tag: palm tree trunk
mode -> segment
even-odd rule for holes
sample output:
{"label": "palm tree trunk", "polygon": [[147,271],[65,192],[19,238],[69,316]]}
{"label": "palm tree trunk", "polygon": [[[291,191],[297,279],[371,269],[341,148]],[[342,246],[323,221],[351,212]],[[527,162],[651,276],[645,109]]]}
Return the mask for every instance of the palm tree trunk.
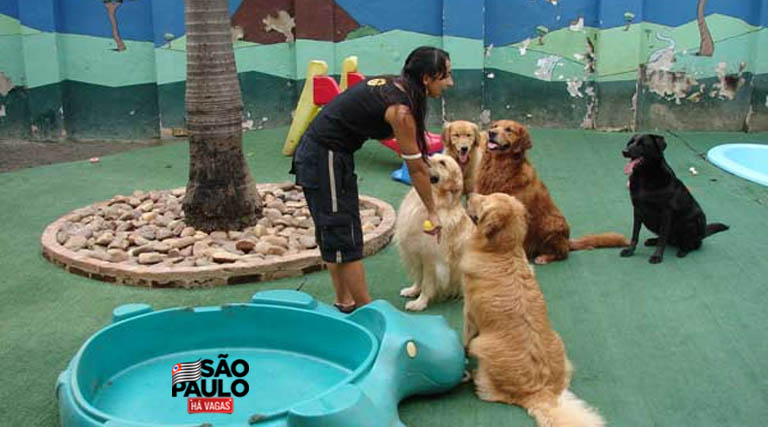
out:
{"label": "palm tree trunk", "polygon": [[238,230],[254,224],[261,217],[262,203],[242,152],[242,101],[232,46],[227,0],[186,0],[187,58],[186,108],[190,158],[189,179],[183,204],[186,223],[200,230]]}
{"label": "palm tree trunk", "polygon": [[116,43],[116,50],[121,51],[125,50],[126,47],[120,36],[118,26],[116,15],[117,8],[119,8],[122,2],[111,1],[109,2],[105,2],[104,4],[107,10],[110,23],[112,27],[112,32],[113,38]]}
{"label": "palm tree trunk", "polygon": [[697,14],[698,26],[700,33],[700,48],[698,54],[700,56],[713,56],[714,48],[713,40],[706,23],[704,12],[707,0],[698,0],[698,9]]}

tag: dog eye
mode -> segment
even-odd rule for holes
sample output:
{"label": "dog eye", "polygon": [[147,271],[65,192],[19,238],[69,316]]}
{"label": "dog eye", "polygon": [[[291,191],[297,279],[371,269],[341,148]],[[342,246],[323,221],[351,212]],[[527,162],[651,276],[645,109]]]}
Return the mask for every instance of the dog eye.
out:
{"label": "dog eye", "polygon": [[507,127],[505,130],[508,132],[512,132],[513,131],[511,127]]}
{"label": "dog eye", "polygon": [[444,160],[440,160],[439,163],[440,165],[445,166],[446,164]]}

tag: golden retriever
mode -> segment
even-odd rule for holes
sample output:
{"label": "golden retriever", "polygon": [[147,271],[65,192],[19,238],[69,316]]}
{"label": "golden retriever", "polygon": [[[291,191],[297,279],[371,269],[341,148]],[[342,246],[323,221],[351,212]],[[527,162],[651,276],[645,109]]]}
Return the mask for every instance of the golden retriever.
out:
{"label": "golden retriever", "polygon": [[406,297],[419,297],[404,305],[407,310],[420,311],[425,309],[431,300],[462,296],[461,275],[458,269],[462,246],[475,227],[461,204],[462,188],[462,174],[459,166],[449,155],[437,154],[430,157],[429,173],[433,198],[438,216],[442,227],[439,244],[436,237],[423,232],[423,224],[427,217],[427,212],[415,189],[411,189],[401,204],[397,216],[394,239],[398,247],[401,259],[409,275],[413,282],[412,286],[402,289],[400,295]]}
{"label": "golden retriever", "polygon": [[447,122],[444,126],[441,136],[445,147],[445,154],[447,154],[457,161],[462,170],[464,186],[463,194],[468,194],[474,192],[474,183],[478,167],[480,163],[485,144],[484,142],[485,134],[480,131],[477,125],[471,122],[458,120],[453,122]]}
{"label": "golden retriever", "polygon": [[478,172],[475,185],[475,191],[481,194],[489,194],[499,192],[514,196],[526,206],[530,221],[524,245],[527,256],[533,259],[536,264],[545,264],[552,261],[566,259],[570,250],[589,249],[600,247],[622,247],[630,244],[626,236],[616,233],[591,234],[571,241],[569,224],[551,197],[544,183],[539,179],[535,169],[526,156],[526,151],[532,148],[531,139],[527,130],[523,125],[511,120],[501,120],[492,123],[488,133],[486,147]]}
{"label": "golden retriever", "polygon": [[546,301],[529,266],[523,245],[527,230],[526,209],[516,198],[501,193],[486,196],[471,194],[468,203],[468,213],[478,226],[468,241],[460,265],[464,281],[464,322],[463,341],[468,354],[477,359],[477,368],[472,374],[478,397],[483,400],[517,405],[526,409],[536,420],[539,426],[559,427],[568,426],[603,426],[604,422],[598,413],[568,390],[572,369],[560,336],[553,330],[548,317]]}

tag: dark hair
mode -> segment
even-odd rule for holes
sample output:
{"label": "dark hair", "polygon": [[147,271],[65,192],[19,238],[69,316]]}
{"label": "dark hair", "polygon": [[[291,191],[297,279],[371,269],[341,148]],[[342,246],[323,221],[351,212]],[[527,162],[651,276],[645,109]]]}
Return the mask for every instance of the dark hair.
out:
{"label": "dark hair", "polygon": [[401,85],[405,90],[411,105],[411,110],[416,126],[416,141],[425,162],[428,155],[428,151],[425,133],[426,129],[425,123],[427,112],[426,88],[423,82],[424,75],[438,79],[443,79],[448,75],[447,62],[451,59],[447,52],[439,48],[428,46],[423,46],[415,49],[408,56],[405,62],[400,75],[395,78],[395,82]]}

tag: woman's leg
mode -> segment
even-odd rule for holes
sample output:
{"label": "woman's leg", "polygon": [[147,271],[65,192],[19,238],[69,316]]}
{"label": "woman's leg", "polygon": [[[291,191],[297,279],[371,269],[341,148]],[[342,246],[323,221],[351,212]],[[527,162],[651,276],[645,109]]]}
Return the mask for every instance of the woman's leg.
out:
{"label": "woman's leg", "polygon": [[315,224],[315,236],[323,259],[327,264],[336,295],[335,303],[340,310],[364,305],[370,302],[362,261],[363,247],[359,208],[359,199],[352,155],[343,153],[335,153],[308,140],[305,134],[302,138],[294,158],[293,169],[297,176],[297,183],[302,186],[309,210]]}
{"label": "woman's leg", "polygon": [[347,288],[343,285],[339,270],[339,264],[331,263],[327,263],[327,265],[331,278],[336,296],[335,303],[343,307],[349,307],[354,306],[355,302]]}
{"label": "woman's leg", "polygon": [[337,301],[345,305],[351,297],[357,307],[365,305],[372,301],[369,294],[362,259],[350,262],[342,263],[328,263],[328,268],[336,291]]}

